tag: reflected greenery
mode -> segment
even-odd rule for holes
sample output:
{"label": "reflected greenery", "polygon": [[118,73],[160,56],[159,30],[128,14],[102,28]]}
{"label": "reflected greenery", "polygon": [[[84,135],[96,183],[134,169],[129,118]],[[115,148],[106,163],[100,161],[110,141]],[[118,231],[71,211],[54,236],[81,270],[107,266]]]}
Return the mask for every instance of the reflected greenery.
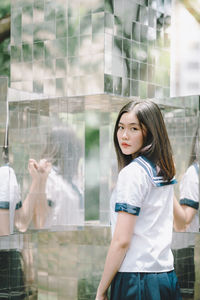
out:
{"label": "reflected greenery", "polygon": [[3,0],[5,1],[0,1],[0,53],[1,53],[0,58],[0,76],[6,76],[10,79],[10,47],[9,49],[10,43],[10,35],[9,30],[10,32],[10,19],[9,21],[10,15],[10,0]]}

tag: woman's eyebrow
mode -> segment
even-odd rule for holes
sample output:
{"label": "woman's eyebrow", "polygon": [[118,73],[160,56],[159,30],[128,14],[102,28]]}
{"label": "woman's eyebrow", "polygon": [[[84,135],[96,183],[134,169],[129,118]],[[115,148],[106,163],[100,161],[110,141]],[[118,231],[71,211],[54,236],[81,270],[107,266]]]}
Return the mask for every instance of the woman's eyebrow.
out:
{"label": "woman's eyebrow", "polygon": [[[140,124],[139,123],[131,122],[132,123],[128,123],[128,125],[136,125],[140,126]],[[119,122],[119,124],[124,125],[124,124],[125,123]]]}

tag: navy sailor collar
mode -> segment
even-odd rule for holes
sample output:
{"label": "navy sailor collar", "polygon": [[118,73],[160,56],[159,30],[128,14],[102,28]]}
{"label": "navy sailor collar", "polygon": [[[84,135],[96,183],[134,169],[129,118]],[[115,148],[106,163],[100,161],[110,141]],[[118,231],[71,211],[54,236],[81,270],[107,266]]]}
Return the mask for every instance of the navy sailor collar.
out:
{"label": "navy sailor collar", "polygon": [[145,157],[146,156],[140,156],[136,158],[133,161],[139,164],[145,171],[151,180],[154,186],[158,186],[156,187],[167,185],[178,183],[177,182],[175,178],[171,179],[173,180],[168,181],[164,180],[162,176],[158,176],[157,174],[156,165]]}

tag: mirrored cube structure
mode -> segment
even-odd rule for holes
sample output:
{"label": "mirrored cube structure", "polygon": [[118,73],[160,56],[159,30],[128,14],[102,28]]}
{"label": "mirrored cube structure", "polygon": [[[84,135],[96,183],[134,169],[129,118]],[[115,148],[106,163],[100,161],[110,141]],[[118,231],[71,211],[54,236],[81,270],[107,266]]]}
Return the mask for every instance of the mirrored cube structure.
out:
{"label": "mirrored cube structure", "polygon": [[40,1],[36,0],[25,1],[21,0],[12,0],[11,30],[11,88],[37,93],[43,93],[52,97],[59,96],[73,96],[106,93],[127,97],[136,96],[147,98],[169,96],[170,40],[171,10],[171,0],[162,1],[154,0],[149,1],[137,0],[77,0],[73,1],[65,0],[44,0]]}
{"label": "mirrored cube structure", "polygon": [[[85,132],[83,114],[83,104],[82,99],[59,98],[55,99],[9,102],[10,118],[10,128],[9,132],[10,148],[10,156],[12,165],[21,188],[21,194],[22,202],[27,203],[32,211],[36,210],[31,212],[31,222],[29,226],[30,229],[62,230],[68,226],[83,226],[84,218],[84,140]],[[37,198],[34,203],[34,209],[32,207],[33,199],[27,198],[29,194],[30,189],[33,179],[33,175],[30,169],[30,160],[34,160],[35,168],[40,172],[45,172],[40,168],[43,161],[47,161],[50,165],[48,177],[43,190],[40,186],[36,186],[33,192]],[[40,215],[43,209],[42,206],[43,200],[47,203],[44,213]],[[42,198],[45,192],[45,200]]]}
{"label": "mirrored cube structure", "polygon": [[[83,103],[85,129],[85,188],[86,208],[85,216],[86,220],[101,220],[105,225],[109,223],[108,199],[114,183],[113,174],[117,173],[115,155],[112,146],[112,131],[117,113],[122,105],[131,99],[141,99],[150,98],[155,100],[161,107],[167,123],[172,144],[177,160],[177,174],[182,174],[187,164],[193,135],[198,122],[198,97],[170,98],[170,51],[171,1],[167,0],[162,1],[156,0],[147,1],[141,0],[97,0],[93,1],[45,0],[41,1],[35,0],[25,1],[24,0],[12,1],[11,42],[11,89],[24,91],[32,95],[32,99],[41,97],[40,103],[46,104],[57,97],[74,101],[79,98]],[[184,142],[184,159],[180,162],[178,151],[182,146]],[[20,107],[24,106],[21,102]]]}

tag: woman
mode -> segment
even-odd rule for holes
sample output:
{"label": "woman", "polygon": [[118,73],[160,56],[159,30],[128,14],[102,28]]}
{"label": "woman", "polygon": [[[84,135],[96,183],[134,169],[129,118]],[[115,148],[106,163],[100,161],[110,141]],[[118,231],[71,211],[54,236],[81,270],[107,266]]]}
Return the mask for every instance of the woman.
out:
{"label": "woman", "polygon": [[83,205],[83,197],[79,186],[78,177],[78,169],[82,153],[81,143],[76,134],[70,127],[58,127],[53,129],[47,138],[47,143],[41,158],[42,158],[38,163],[35,161],[36,170],[39,174],[45,173],[49,176],[43,176],[44,180],[39,179],[37,203],[35,207],[34,223],[37,228],[46,228],[57,229],[60,227],[67,225],[83,225],[84,216]]}
{"label": "woman", "polygon": [[184,216],[184,221],[183,226],[179,227],[181,225],[177,223],[177,218],[175,218],[174,223],[174,230],[179,231],[190,232],[190,234],[174,234],[173,245],[172,243],[173,252],[175,259],[175,264],[176,272],[178,276],[179,280],[179,284],[187,298],[189,294],[191,298],[194,293],[195,273],[194,251],[195,245],[195,232],[199,232],[199,163],[198,159],[199,147],[199,140],[198,127],[196,133],[193,139],[192,148],[188,167],[181,180],[180,185],[180,189],[179,204],[177,201],[175,202],[178,209],[177,211]]}
{"label": "woman", "polygon": [[116,123],[114,133],[114,141],[119,167],[119,173],[117,183],[111,198],[111,215],[112,239],[107,256],[103,274],[97,291],[96,300],[108,300],[107,292],[111,283],[111,300],[139,299],[148,300],[180,300],[181,297],[176,276],[174,271],[173,260],[173,256],[170,247],[172,238],[173,218],[173,189],[175,170],[170,143],[162,115],[158,106],[153,102],[146,100],[127,103],[120,111]]}
{"label": "woman", "polygon": [[199,145],[199,137],[198,133],[199,129],[197,128],[195,135],[193,139],[192,150],[191,154],[188,168],[185,173],[180,183],[180,200],[179,202],[183,210],[184,210],[186,223],[185,230],[188,232],[199,232],[199,176],[199,164],[198,157],[199,149],[198,151]]}
{"label": "woman", "polygon": [[[16,229],[24,233],[32,219],[35,202],[35,192],[36,186],[34,180],[31,184],[29,193],[22,203],[20,190],[14,170],[9,164],[8,146],[3,148],[3,159],[4,163],[0,166],[0,241],[0,299],[5,299],[18,300],[25,299],[27,296],[26,288],[28,287],[28,283],[26,280],[30,279],[29,284],[34,279],[29,277],[31,266],[28,259],[26,261],[27,253],[31,255],[30,250],[24,247],[24,238],[22,234],[16,234]],[[28,168],[31,175],[33,175],[34,170],[32,162],[29,160]],[[29,274],[25,272],[25,268],[29,269]]]}

